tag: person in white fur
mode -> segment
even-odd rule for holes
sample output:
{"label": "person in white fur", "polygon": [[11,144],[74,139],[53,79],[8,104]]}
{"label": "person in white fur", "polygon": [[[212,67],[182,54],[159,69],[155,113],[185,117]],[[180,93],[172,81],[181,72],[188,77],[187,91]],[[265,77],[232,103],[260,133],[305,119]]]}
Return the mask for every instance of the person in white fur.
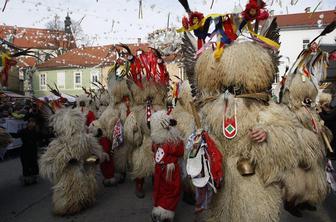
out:
{"label": "person in white fur", "polygon": [[154,189],[153,196],[154,206],[152,212],[152,220],[156,222],[167,221],[173,221],[176,208],[180,198],[181,190],[181,170],[178,162],[179,158],[183,157],[184,151],[184,145],[180,135],[180,133],[176,127],[177,121],[171,117],[167,115],[167,111],[157,111],[152,116],[152,121],[150,122],[151,130],[152,147],[154,154],[155,161],[154,184]]}

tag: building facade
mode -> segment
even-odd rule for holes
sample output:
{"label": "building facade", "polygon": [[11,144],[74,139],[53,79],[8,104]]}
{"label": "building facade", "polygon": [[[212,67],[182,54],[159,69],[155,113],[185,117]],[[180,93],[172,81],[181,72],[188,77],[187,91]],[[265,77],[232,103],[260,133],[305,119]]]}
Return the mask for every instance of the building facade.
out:
{"label": "building facade", "polygon": [[[83,94],[82,86],[87,89],[91,88],[95,90],[96,86],[92,82],[99,82],[106,86],[108,77],[108,72],[116,58],[115,48],[119,46],[113,45],[104,45],[106,46],[85,47],[73,49],[55,58],[49,60],[44,63],[37,65],[37,69],[33,76],[32,86],[34,96],[39,97],[50,95],[48,85],[54,88],[56,84],[60,91],[66,94],[74,96]],[[137,49],[147,50],[147,44],[127,44],[134,54]]]}
{"label": "building facade", "polygon": [[55,84],[60,91],[66,94],[74,96],[78,95],[83,94],[82,87],[89,88],[95,88],[95,85],[91,82],[99,82],[102,78],[103,68],[86,67],[84,68],[75,68],[43,69],[39,69],[33,73],[33,93],[35,97],[41,97],[45,96],[50,95],[49,89],[47,85],[49,85],[54,88]]}
{"label": "building facade", "polygon": [[15,91],[15,92],[28,95],[32,95],[32,85],[31,87],[32,74],[37,64],[42,63],[50,59],[58,56],[71,49],[76,48],[76,43],[71,31],[69,28],[69,19],[67,15],[65,22],[66,30],[56,30],[36,28],[22,27],[0,25],[0,38],[9,42],[21,49],[30,49],[38,59],[31,57],[26,57],[22,56],[17,59],[17,65],[11,69],[9,73],[7,90]]}

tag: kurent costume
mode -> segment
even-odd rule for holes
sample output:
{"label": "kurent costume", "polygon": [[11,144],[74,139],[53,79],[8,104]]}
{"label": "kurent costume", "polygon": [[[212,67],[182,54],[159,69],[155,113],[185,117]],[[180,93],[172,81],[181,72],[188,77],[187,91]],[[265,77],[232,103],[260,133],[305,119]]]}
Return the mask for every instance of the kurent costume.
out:
{"label": "kurent costume", "polygon": [[[242,31],[246,26],[253,42],[231,34],[233,25],[236,20],[234,15],[214,15],[206,17],[201,14],[189,12],[189,24],[198,38],[198,48],[189,34],[185,34],[183,49],[185,65],[197,109],[201,117],[203,128],[208,130],[209,135],[219,143],[218,147],[223,154],[224,178],[223,186],[213,197],[205,216],[207,221],[240,221],[279,221],[281,202],[285,196],[282,191],[288,190],[301,194],[300,187],[296,187],[296,183],[287,183],[292,177],[294,171],[309,172],[321,186],[312,193],[306,191],[304,199],[320,201],[325,197],[324,187],[325,174],[321,174],[325,166],[315,163],[323,154],[315,149],[320,145],[314,132],[305,128],[298,120],[294,113],[285,106],[271,101],[269,93],[277,71],[278,61],[277,51],[279,36],[275,18],[271,18],[265,21],[259,36],[251,28],[250,21],[262,19],[265,10],[263,5],[255,5],[256,1],[251,0],[243,14],[243,22],[235,25]],[[212,33],[221,33],[215,52],[208,46],[200,34],[208,32],[208,27],[201,26],[208,24],[206,20],[215,22],[217,31]],[[307,186],[310,175],[304,173],[302,182]],[[192,31],[184,24],[184,30]],[[197,51],[198,58],[194,59]]]}
{"label": "kurent costume", "polygon": [[294,207],[301,203],[306,203],[314,205],[324,200],[328,192],[327,182],[325,178],[326,154],[327,148],[330,144],[332,134],[322,123],[316,111],[316,101],[318,93],[318,83],[326,78],[327,62],[327,52],[323,52],[314,42],[307,49],[303,50],[295,63],[285,78],[285,82],[282,82],[283,89],[280,93],[282,103],[286,104],[295,114],[300,123],[307,129],[314,133],[315,143],[311,145],[311,154],[315,158],[310,160],[310,165],[297,168],[285,181],[285,200],[287,201],[285,207],[291,210],[295,210],[294,214],[301,215]]}
{"label": "kurent costume", "polygon": [[[154,161],[151,147],[150,130],[150,124],[151,116],[156,110],[160,110],[164,108],[164,101],[167,94],[168,74],[164,63],[158,52],[151,48],[148,52],[138,51],[136,56],[132,54],[131,50],[127,46],[123,45],[125,49],[113,68],[115,75],[114,87],[112,87],[112,98],[116,107],[119,107],[117,114],[108,114],[106,118],[112,115],[116,116],[116,118],[120,117],[124,129],[125,141],[126,146],[131,147],[129,155],[131,168],[131,175],[136,183],[136,195],[141,198],[144,197],[143,183],[145,177],[153,175],[154,169]],[[101,118],[105,117],[104,112]]]}
{"label": "kurent costume", "polygon": [[109,105],[110,103],[110,94],[109,92],[100,81],[95,83],[91,83],[95,85],[97,89],[94,96],[94,100],[97,108],[96,117],[98,120],[99,118]]}
{"label": "kurent costume", "polygon": [[108,80],[109,104],[105,109],[100,116],[98,120],[102,131],[106,133],[106,137],[112,142],[113,156],[115,167],[115,171],[116,179],[120,182],[124,182],[128,166],[129,159],[129,155],[131,147],[124,139],[124,131],[123,131],[125,120],[130,112],[131,103],[130,98],[131,94],[128,88],[127,79],[122,76],[119,72],[124,68],[122,61],[123,61],[120,57],[116,62],[111,68],[109,72]]}
{"label": "kurent costume", "polygon": [[167,115],[167,111],[159,111],[154,113],[150,124],[151,128],[151,138],[153,143],[152,146],[155,161],[154,184],[153,198],[154,206],[152,213],[153,221],[173,221],[175,210],[179,201],[182,188],[181,185],[181,170],[178,162],[179,158],[183,157],[184,149],[184,145],[179,132],[176,128],[176,120]]}
{"label": "kurent costume", "polygon": [[79,96],[76,98],[77,108],[78,109],[85,115],[86,119],[85,123],[87,127],[88,126],[89,126],[93,120],[94,121],[96,119],[96,115],[95,113],[97,106],[96,106],[94,101],[92,97],[91,99],[91,94],[87,92],[86,93]]}
{"label": "kurent costume", "polygon": [[40,174],[44,177],[49,179],[53,184],[53,203],[54,213],[58,215],[64,215],[77,213],[81,210],[92,205],[95,201],[95,197],[97,189],[96,178],[96,164],[97,158],[102,161],[108,159],[108,155],[104,154],[101,147],[98,143],[96,138],[86,132],[85,119],[84,115],[77,109],[68,109],[64,108],[56,112],[50,119],[50,125],[53,127],[56,137],[49,145],[46,151],[41,157],[39,162],[40,170]]}
{"label": "kurent costume", "polygon": [[89,132],[93,134],[94,136],[98,138],[99,142],[103,149],[103,152],[107,154],[109,157],[109,159],[100,162],[100,169],[104,178],[102,183],[106,186],[112,186],[117,184],[118,180],[115,176],[115,169],[113,153],[112,144],[111,140],[106,136],[106,132],[102,130],[102,126],[101,128],[100,123],[97,119],[90,124],[89,128]]}

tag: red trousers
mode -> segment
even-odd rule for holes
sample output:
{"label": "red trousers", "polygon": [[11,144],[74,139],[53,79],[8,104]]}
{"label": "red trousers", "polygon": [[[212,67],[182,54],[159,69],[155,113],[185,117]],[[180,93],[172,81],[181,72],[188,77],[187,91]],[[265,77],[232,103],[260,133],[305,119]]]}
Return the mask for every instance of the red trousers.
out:
{"label": "red trousers", "polygon": [[108,161],[103,162],[100,164],[100,168],[103,175],[105,179],[109,179],[114,177],[114,170],[115,172],[113,157],[110,152],[111,148],[111,142],[105,137],[101,137],[99,141],[103,148],[103,151],[108,154],[109,154],[110,160]]}
{"label": "red trousers", "polygon": [[181,174],[179,165],[175,162],[175,168],[172,174],[172,179],[167,181],[166,178],[166,165],[157,164],[155,165],[154,182],[154,190],[153,195],[154,203],[154,207],[159,207],[159,206],[167,210],[174,211],[175,211],[176,208],[180,198],[181,190]]}

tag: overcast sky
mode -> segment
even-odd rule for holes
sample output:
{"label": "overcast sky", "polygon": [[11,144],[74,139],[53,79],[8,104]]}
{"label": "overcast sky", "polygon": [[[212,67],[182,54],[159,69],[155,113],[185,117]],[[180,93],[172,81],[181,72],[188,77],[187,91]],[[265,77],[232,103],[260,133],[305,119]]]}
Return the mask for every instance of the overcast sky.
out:
{"label": "overcast sky", "polygon": [[[184,10],[177,0],[142,0],[142,8],[143,18],[139,19],[138,15],[139,9],[139,0],[43,0],[9,0],[6,8],[4,12],[0,12],[0,22],[9,25],[14,25],[22,27],[37,27],[44,28],[47,22],[51,20],[56,14],[64,18],[68,12],[73,20],[78,21],[84,17],[81,25],[85,33],[89,34],[91,38],[95,39],[94,44],[106,44],[124,42],[136,42],[138,37],[145,38],[148,33],[167,26],[168,13],[170,13],[170,26],[180,27],[180,18],[185,14]],[[303,12],[306,7],[311,7],[312,11],[321,1],[317,11],[335,9],[336,4],[336,0],[267,0],[268,8],[275,10],[276,14],[281,14]],[[232,12],[235,5],[245,6],[247,0],[214,0],[215,2],[212,10],[210,10],[211,0],[189,0],[191,9],[200,11],[205,14],[212,13],[219,13]],[[0,6],[2,9],[5,0],[1,0]],[[298,2],[292,7],[291,2]]]}

